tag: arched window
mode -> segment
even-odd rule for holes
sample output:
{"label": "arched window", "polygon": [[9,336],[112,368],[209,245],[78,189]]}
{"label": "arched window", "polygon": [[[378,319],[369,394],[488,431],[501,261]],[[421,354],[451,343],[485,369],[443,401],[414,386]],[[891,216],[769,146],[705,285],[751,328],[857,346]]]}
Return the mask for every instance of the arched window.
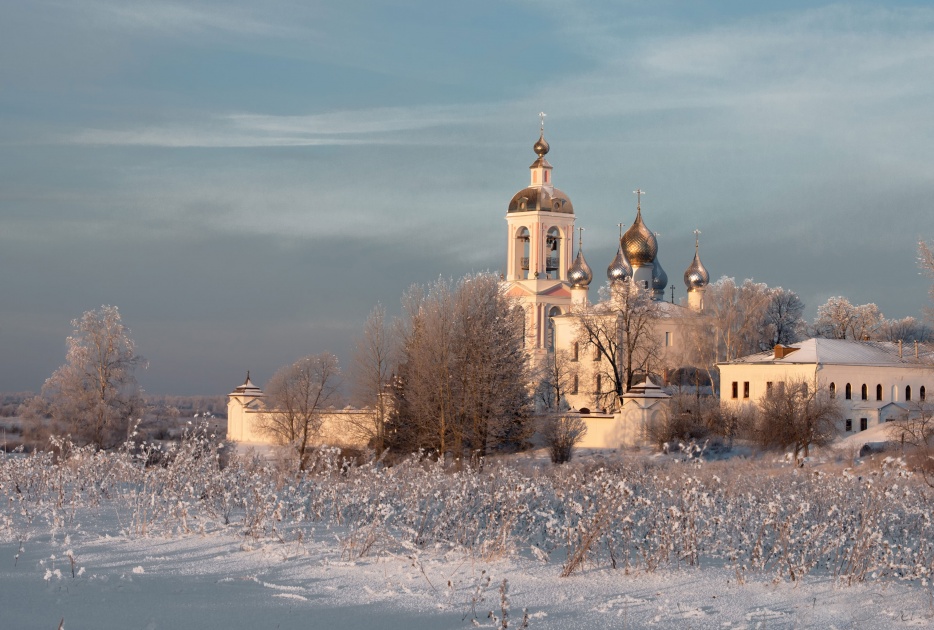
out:
{"label": "arched window", "polygon": [[883,389],[881,384],[877,384],[876,389],[876,400],[879,401],[883,400]]}
{"label": "arched window", "polygon": [[579,359],[579,342],[574,342],[573,346],[572,347],[572,361],[578,361]]}
{"label": "arched window", "polygon": [[515,263],[515,267],[518,278],[523,279],[531,278],[530,269],[530,231],[525,227],[521,227],[516,234],[516,243],[515,252],[516,258]]}
{"label": "arched window", "polygon": [[919,399],[920,401],[924,401],[926,397],[926,390],[925,386],[922,385],[919,390]]}
{"label": "arched window", "polygon": [[579,382],[578,374],[577,376],[576,373],[573,377],[572,382],[572,389],[571,393],[574,394],[578,394]]}
{"label": "arched window", "polygon": [[[557,227],[552,227],[546,232],[545,247],[545,263],[546,277],[551,278],[556,278],[561,274],[557,273],[562,269],[561,260],[561,250],[560,245],[561,237],[560,232]],[[567,264],[562,266],[566,268]]]}
{"label": "arched window", "polygon": [[868,400],[868,386],[864,383],[861,388],[861,399],[864,400]]}
{"label": "arched window", "polygon": [[836,397],[836,388],[835,383],[831,382],[829,386],[829,390],[830,398],[833,399]]}
{"label": "arched window", "polygon": [[905,390],[905,400],[907,401],[911,401],[911,389],[910,385],[906,385]]}
{"label": "arched window", "polygon": [[845,399],[849,401],[852,397],[852,391],[851,384],[847,383],[845,387]]}
{"label": "arched window", "polygon": [[597,373],[596,378],[596,382],[595,384],[596,388],[596,392],[599,394],[602,390],[602,375]]}
{"label": "arched window", "polygon": [[561,308],[554,306],[548,310],[548,319],[547,323],[548,329],[548,344],[550,349],[555,349],[556,333],[553,318],[557,316],[561,315]]}

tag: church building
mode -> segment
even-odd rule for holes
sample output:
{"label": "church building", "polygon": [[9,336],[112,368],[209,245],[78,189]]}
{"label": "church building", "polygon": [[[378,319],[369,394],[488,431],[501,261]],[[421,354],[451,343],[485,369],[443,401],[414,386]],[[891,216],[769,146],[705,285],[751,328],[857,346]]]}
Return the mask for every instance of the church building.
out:
{"label": "church building", "polygon": [[[542,366],[560,356],[567,379],[562,397],[571,410],[614,412],[621,403],[609,376],[613,371],[606,357],[594,346],[588,347],[580,326],[580,314],[591,307],[590,286],[595,276],[584,255],[581,230],[575,234],[575,209],[569,197],[554,185],[553,168],[546,158],[550,148],[542,130],[533,148],[537,157],[531,165],[529,185],[515,194],[507,206],[507,258],[503,289],[525,309],[526,345],[534,365]],[[691,317],[704,309],[704,292],[709,282],[709,274],[700,260],[696,229],[694,257],[683,274],[688,297],[685,305],[664,301],[669,279],[659,260],[657,235],[645,225],[641,207],[642,190],[636,190],[636,214],[631,226],[624,234],[620,223],[619,246],[615,257],[607,267],[607,284],[599,299],[608,300],[614,290],[638,290],[655,302],[651,336],[655,348],[640,375],[640,382],[648,378],[664,382],[668,373],[686,364],[691,353],[686,337]],[[578,240],[576,256],[574,251],[575,235]]]}

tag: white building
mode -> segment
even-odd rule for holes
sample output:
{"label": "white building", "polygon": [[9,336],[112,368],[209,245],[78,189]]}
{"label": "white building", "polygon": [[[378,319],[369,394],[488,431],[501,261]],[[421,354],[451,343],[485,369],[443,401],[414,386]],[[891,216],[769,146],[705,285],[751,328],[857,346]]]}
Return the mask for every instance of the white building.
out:
{"label": "white building", "polygon": [[927,393],[934,384],[934,349],[926,345],[826,339],[811,339],[788,346],[776,346],[774,350],[719,364],[720,376],[721,404],[751,406],[783,382],[804,382],[823,389],[840,401],[845,418],[840,429],[845,432],[865,430],[871,426],[918,413]]}
{"label": "white building", "polygon": [[[552,351],[562,351],[571,358],[573,375],[565,399],[572,409],[615,411],[622,402],[613,398],[614,389],[604,357],[581,344],[576,310],[588,304],[593,273],[584,256],[580,234],[576,256],[572,261],[576,214],[570,198],[554,186],[551,164],[544,158],[551,150],[542,133],[532,148],[538,157],[530,167],[530,184],[512,197],[507,209],[507,261],[504,282],[506,294],[518,300],[526,312],[526,344],[534,363],[541,365]],[[644,223],[641,207],[642,190],[637,190],[636,215],[631,227],[620,236],[617,254],[607,267],[607,282],[611,287],[631,282],[650,294],[658,303],[660,314],[655,324],[654,334],[661,351],[648,371],[663,381],[668,370],[684,365],[689,353],[685,339],[688,309],[702,311],[709,275],[700,260],[696,237],[694,257],[683,275],[688,296],[686,306],[664,301],[668,278],[659,261],[657,236]]]}

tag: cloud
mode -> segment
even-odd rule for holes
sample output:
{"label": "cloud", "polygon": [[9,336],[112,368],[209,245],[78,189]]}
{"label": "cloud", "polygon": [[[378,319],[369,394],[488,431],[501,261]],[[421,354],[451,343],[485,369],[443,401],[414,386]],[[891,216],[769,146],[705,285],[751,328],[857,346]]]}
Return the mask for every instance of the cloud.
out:
{"label": "cloud", "polygon": [[278,23],[256,17],[254,12],[227,2],[213,6],[203,3],[178,3],[153,1],[137,2],[125,0],[110,2],[99,0],[86,0],[82,2],[63,3],[59,6],[80,9],[86,20],[109,29],[115,28],[148,31],[163,35],[180,34],[184,35],[201,34],[213,32],[262,37],[294,37],[309,36],[310,30],[283,23]]}

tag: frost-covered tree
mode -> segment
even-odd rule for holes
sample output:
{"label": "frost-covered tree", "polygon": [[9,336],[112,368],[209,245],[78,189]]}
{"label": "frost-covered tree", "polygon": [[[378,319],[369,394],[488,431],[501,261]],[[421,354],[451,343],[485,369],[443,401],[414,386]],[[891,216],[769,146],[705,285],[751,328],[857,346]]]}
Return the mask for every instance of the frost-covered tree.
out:
{"label": "frost-covered tree", "polygon": [[380,454],[386,446],[386,422],[388,411],[389,389],[394,368],[395,343],[386,316],[386,312],[383,304],[378,304],[371,312],[366,321],[361,335],[358,339],[355,350],[351,369],[353,398],[356,403],[374,410],[374,414],[361,421],[352,421],[353,430],[365,439]]}
{"label": "frost-covered tree", "polygon": [[724,277],[708,287],[705,296],[705,313],[709,318],[715,334],[716,360],[732,360],[770,347],[766,327],[766,314],[771,303],[772,294],[766,284],[747,279],[739,286],[733,278]]}
{"label": "frost-covered tree", "polygon": [[131,419],[141,412],[143,404],[140,387],[135,376],[135,369],[144,363],[144,359],[136,354],[130,331],[123,325],[118,307],[105,305],[99,309],[85,312],[81,318],[72,321],[73,333],[67,339],[66,363],[55,371],[43,385],[40,395],[27,403],[24,413],[29,432],[37,439],[47,432],[59,434],[68,433],[77,443],[94,445],[98,448],[112,448],[127,439]]}
{"label": "frost-covered tree", "polygon": [[824,338],[835,339],[867,340],[876,338],[878,331],[884,322],[884,318],[878,306],[872,303],[861,305],[853,305],[846,297],[836,296],[828,299],[826,303],[818,307],[817,316],[813,324],[813,332],[815,336]]}
{"label": "frost-covered tree", "polygon": [[769,288],[769,300],[763,316],[764,347],[760,350],[768,350],[778,344],[788,345],[799,341],[804,337],[806,330],[806,323],[802,316],[804,311],[805,305],[794,291],[788,290],[781,287]]}
{"label": "frost-covered tree", "polygon": [[311,449],[323,423],[322,413],[336,399],[339,385],[340,371],[337,358],[332,354],[326,352],[306,356],[289,365],[279,369],[267,384],[267,405],[269,412],[262,414],[258,425],[261,432],[273,439],[277,443],[293,447],[298,458],[300,471],[305,469]]}
{"label": "frost-covered tree", "polygon": [[[934,280],[934,251],[923,241],[919,241],[918,248],[918,263],[922,273]],[[924,309],[928,320],[934,323],[934,306]],[[933,304],[934,302],[934,283],[932,283],[928,293]]]}
{"label": "frost-covered tree", "polygon": [[401,344],[398,378],[394,384],[394,411],[391,430],[392,446],[405,451],[427,448],[437,453],[480,456],[504,444],[517,444],[525,440],[529,430],[528,419],[531,412],[530,377],[523,336],[523,312],[500,291],[499,278],[492,274],[485,273],[465,277],[458,281],[440,279],[425,287],[413,286],[403,298],[403,313],[398,332]]}
{"label": "frost-covered tree", "polygon": [[884,320],[878,328],[875,338],[882,341],[925,342],[931,338],[931,331],[925,323],[911,316],[907,316],[903,318],[891,320]]}

